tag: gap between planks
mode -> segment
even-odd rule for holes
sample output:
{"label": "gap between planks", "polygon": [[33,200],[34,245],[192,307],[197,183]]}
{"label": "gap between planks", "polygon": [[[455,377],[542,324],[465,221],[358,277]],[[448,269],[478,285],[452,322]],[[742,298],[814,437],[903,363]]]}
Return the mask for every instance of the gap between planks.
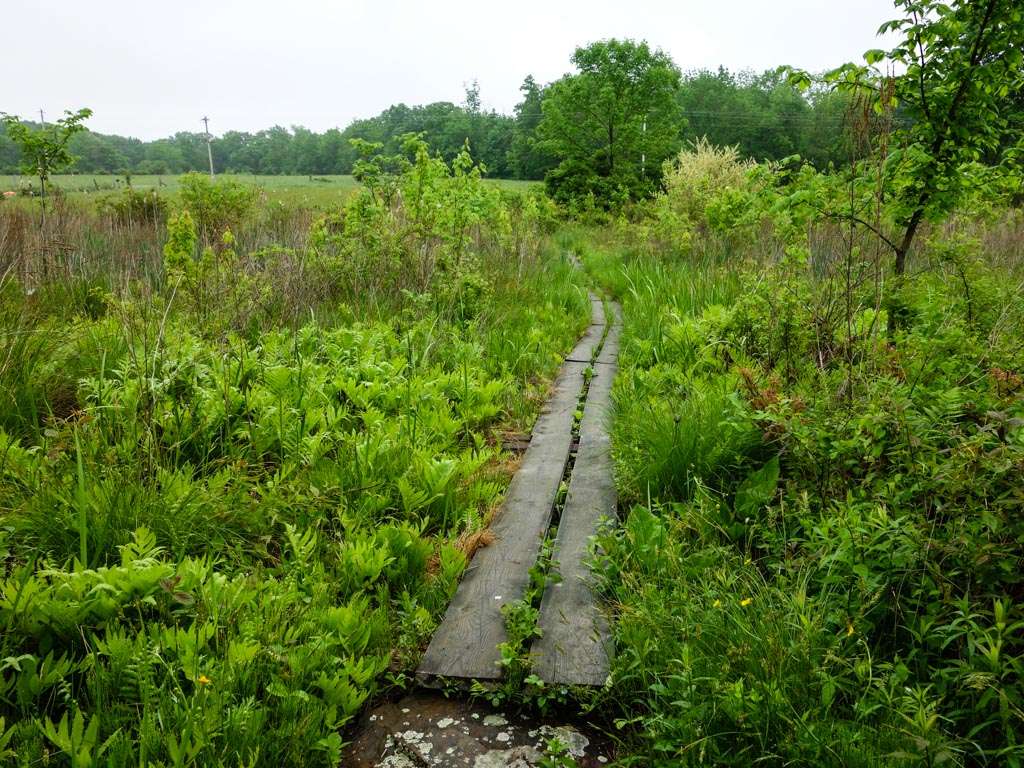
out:
{"label": "gap between planks", "polygon": [[587,562],[590,552],[590,542],[603,519],[615,519],[617,503],[608,427],[611,410],[611,394],[616,368],[621,320],[618,305],[612,305],[613,320],[597,361],[602,366],[594,368],[580,427],[579,444],[552,553],[561,581],[549,582],[542,599],[539,620],[540,638],[534,641],[531,651],[533,672],[543,681],[556,684],[602,686],[607,680],[613,648],[608,624],[591,588],[591,573]]}
{"label": "gap between planks", "polygon": [[423,683],[442,677],[497,681],[501,676],[499,645],[507,640],[502,609],[504,605],[522,599],[552,518],[553,506],[571,449],[573,418],[584,383],[583,376],[589,362],[603,340],[606,324],[603,302],[591,292],[591,322],[562,367],[554,385],[554,390],[538,418],[519,469],[511,480],[505,499],[492,525],[495,541],[489,546],[477,550],[438,628],[435,632],[417,670],[417,676]]}

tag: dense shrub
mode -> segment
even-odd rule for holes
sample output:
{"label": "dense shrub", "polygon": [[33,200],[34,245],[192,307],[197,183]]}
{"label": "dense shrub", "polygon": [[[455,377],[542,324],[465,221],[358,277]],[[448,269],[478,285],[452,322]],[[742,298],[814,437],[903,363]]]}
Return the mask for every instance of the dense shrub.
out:
{"label": "dense shrub", "polygon": [[[618,654],[607,699],[636,737],[629,752],[636,765],[1019,765],[1024,763],[1024,642],[1022,605],[1024,425],[1024,305],[1017,212],[986,209],[984,219],[963,216],[928,231],[912,259],[917,275],[893,284],[881,284],[876,250],[868,237],[849,238],[825,217],[815,217],[810,202],[834,183],[810,171],[758,188],[759,173],[734,170],[731,185],[701,194],[703,171],[651,207],[652,219],[624,229],[629,234],[663,225],[662,244],[584,246],[586,264],[622,300],[626,322],[613,430],[618,485],[628,511],[624,527],[601,536],[599,570],[616,619]],[[759,223],[707,259],[724,188],[750,196]]]}
{"label": "dense shrub", "polygon": [[[394,179],[399,194],[388,203],[369,191],[314,226],[308,245],[265,244],[267,211],[250,210],[250,195],[200,177],[187,182],[182,205],[163,228],[73,211],[23,242],[41,244],[38,253],[17,252],[0,285],[0,657],[0,760],[28,766],[60,760],[78,765],[338,765],[348,723],[370,696],[391,685],[404,685],[467,563],[459,538],[484,526],[509,477],[500,433],[528,429],[557,366],[585,323],[588,300],[569,264],[543,246],[551,210],[534,200],[508,201],[462,159],[449,167],[421,147]],[[55,257],[45,244],[59,226],[86,245],[69,258]],[[142,241],[151,249],[145,262],[128,245]]]}
{"label": "dense shrub", "polygon": [[179,194],[182,206],[190,213],[195,222],[200,236],[205,244],[212,244],[218,241],[226,229],[237,228],[253,213],[256,202],[256,190],[252,187],[230,180],[212,180],[207,175],[193,172],[181,176]]}

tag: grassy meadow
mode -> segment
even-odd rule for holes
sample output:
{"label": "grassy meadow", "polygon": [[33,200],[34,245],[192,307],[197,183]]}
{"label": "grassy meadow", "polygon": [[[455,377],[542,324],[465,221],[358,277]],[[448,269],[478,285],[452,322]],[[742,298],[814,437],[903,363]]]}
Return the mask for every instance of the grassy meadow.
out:
{"label": "grassy meadow", "polygon": [[911,260],[911,278],[892,286],[883,275],[884,250],[801,207],[817,177],[783,181],[705,143],[681,154],[654,200],[616,218],[592,209],[568,218],[536,190],[509,193],[421,151],[401,175],[376,179],[326,210],[299,197],[280,205],[236,180],[184,177],[172,193],[122,192],[104,206],[71,194],[53,199],[44,221],[28,200],[0,202],[0,557],[0,719],[0,755],[29,766],[61,753],[80,765],[336,765],[354,718],[370,701],[402,691],[500,500],[515,462],[503,445],[528,431],[557,367],[586,322],[588,284],[622,302],[625,326],[611,430],[622,521],[597,540],[594,564],[617,646],[612,674],[600,691],[553,691],[520,674],[486,697],[507,707],[584,709],[618,739],[621,765],[787,765],[884,766],[1018,764],[1024,699],[1020,559],[1024,422],[1024,218],[1008,197],[981,197],[926,231]]}
{"label": "grassy meadow", "polygon": [[[341,205],[360,185],[351,175],[265,175],[218,173],[216,178],[258,188],[269,203],[320,207]],[[52,177],[50,183],[71,198],[89,200],[100,199],[123,192],[127,185],[126,177],[109,174],[60,174]],[[141,192],[154,192],[174,198],[179,188],[179,175],[158,175],[131,174],[130,187]],[[38,190],[38,182],[14,175],[0,176],[0,191],[30,189]],[[539,182],[508,179],[487,179],[486,183],[511,191],[526,191],[539,185]]]}
{"label": "grassy meadow", "polygon": [[[1019,765],[1024,758],[1024,614],[1020,600],[1024,449],[1024,222],[1021,209],[990,199],[929,229],[911,259],[912,278],[894,288],[879,264],[887,255],[871,237],[811,216],[791,227],[798,210],[779,202],[812,180],[777,186],[760,174],[745,174],[736,155],[704,146],[682,154],[645,219],[562,232],[563,246],[577,251],[593,279],[623,303],[625,325],[611,434],[623,524],[599,538],[596,563],[615,623],[616,657],[610,681],[594,706],[632,732],[624,765],[811,765],[820,766]],[[721,199],[746,201],[717,222]]]}
{"label": "grassy meadow", "polygon": [[548,242],[552,211],[541,197],[509,197],[475,176],[461,176],[423,150],[396,183],[408,204],[387,206],[374,186],[351,191],[348,203],[324,215],[301,203],[276,206],[242,183],[198,177],[159,207],[148,192],[121,193],[128,207],[96,207],[71,195],[54,201],[43,224],[29,204],[0,202],[0,659],[0,757],[30,766],[64,754],[75,765],[337,765],[347,725],[370,698],[410,684],[410,674],[507,484],[513,464],[503,445],[528,430],[561,361],[586,323],[587,296],[579,274]]}

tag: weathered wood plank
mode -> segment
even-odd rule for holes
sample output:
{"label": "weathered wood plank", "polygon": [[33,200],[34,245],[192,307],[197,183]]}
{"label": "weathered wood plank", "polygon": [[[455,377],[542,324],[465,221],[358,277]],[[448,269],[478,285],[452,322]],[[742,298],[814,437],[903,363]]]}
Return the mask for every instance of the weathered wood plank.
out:
{"label": "weathered wood plank", "polygon": [[586,562],[589,552],[589,543],[601,519],[615,517],[617,501],[608,429],[611,406],[611,391],[616,369],[620,323],[618,309],[614,306],[615,319],[594,369],[580,430],[580,441],[553,552],[562,581],[548,585],[542,600],[539,622],[542,635],[532,646],[533,670],[544,681],[557,684],[600,686],[607,680],[613,650],[608,626],[589,584],[590,572]]}
{"label": "weathered wood plank", "polygon": [[[585,363],[565,362],[557,378],[553,393],[538,419],[520,466],[510,483],[505,499],[492,525],[495,541],[490,546],[478,549],[417,670],[421,680],[439,676],[485,680],[501,678],[499,644],[507,640],[501,606],[521,599],[529,582],[529,570],[536,562],[543,539],[550,523],[553,504],[570,451],[573,417],[582,388]],[[592,317],[599,316],[602,324],[591,324],[570,355],[574,359],[590,359],[603,336],[603,307],[592,295]]]}

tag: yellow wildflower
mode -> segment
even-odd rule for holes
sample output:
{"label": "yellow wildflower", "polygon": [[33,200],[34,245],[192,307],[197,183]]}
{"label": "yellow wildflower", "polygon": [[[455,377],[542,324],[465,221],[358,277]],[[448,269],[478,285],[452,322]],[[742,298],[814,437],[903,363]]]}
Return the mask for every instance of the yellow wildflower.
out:
{"label": "yellow wildflower", "polygon": [[720,599],[716,599],[713,604],[714,609],[715,608],[720,608],[722,604]]}
{"label": "yellow wildflower", "polygon": [[200,675],[197,679],[197,683],[203,686],[208,685],[213,681],[205,675]]}
{"label": "yellow wildflower", "polygon": [[849,637],[855,634],[855,630],[852,624],[853,623],[848,622],[847,629],[847,637]]}
{"label": "yellow wildflower", "polygon": [[746,607],[750,605],[753,601],[752,597],[747,597],[740,601],[740,606],[742,607]]}

